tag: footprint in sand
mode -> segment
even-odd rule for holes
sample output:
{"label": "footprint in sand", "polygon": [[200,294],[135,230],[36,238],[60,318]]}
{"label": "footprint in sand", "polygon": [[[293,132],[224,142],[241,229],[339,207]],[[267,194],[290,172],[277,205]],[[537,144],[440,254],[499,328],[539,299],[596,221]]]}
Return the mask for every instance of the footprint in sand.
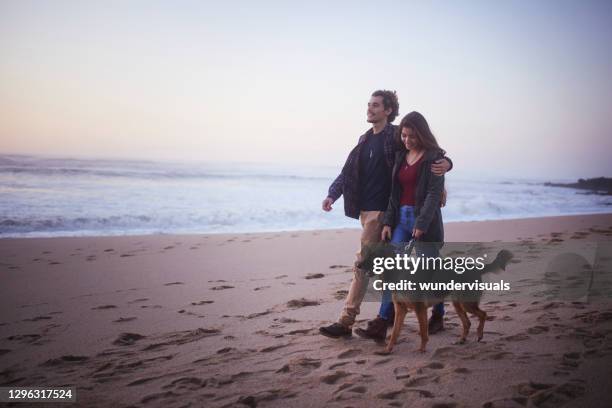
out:
{"label": "footprint in sand", "polygon": [[275,372],[278,373],[290,373],[293,375],[304,376],[317,369],[321,366],[321,361],[317,359],[305,358],[299,358],[291,360],[286,364]]}
{"label": "footprint in sand", "polygon": [[422,368],[436,369],[434,370],[442,369],[446,366],[443,363],[434,361],[432,362]]}
{"label": "footprint in sand", "polygon": [[146,377],[135,380],[127,384],[127,386],[135,386],[144,384],[161,379],[169,376],[169,374],[165,374],[167,375],[154,376],[150,377]]}
{"label": "footprint in sand", "polygon": [[547,326],[535,326],[528,329],[527,328],[527,333],[530,334],[540,334],[548,332],[551,329]]}
{"label": "footprint in sand", "polygon": [[291,300],[287,302],[287,307],[292,308],[300,308],[310,306],[316,306],[320,304],[320,302],[316,300],[310,300],[303,298],[299,299],[297,299]]}
{"label": "footprint in sand", "polygon": [[281,344],[269,346],[261,349],[258,351],[261,353],[265,353],[275,351],[279,349],[284,348],[290,346],[289,342],[284,344]]}
{"label": "footprint in sand", "polygon": [[215,291],[222,290],[230,289],[234,288],[234,286],[226,285],[221,285],[219,286],[211,287],[210,289]]}
{"label": "footprint in sand", "polygon": [[[254,395],[244,396],[239,397],[237,401],[231,406],[245,405],[249,407],[254,407],[258,406],[262,402],[271,402],[279,400],[289,399],[297,397],[299,394],[295,392],[288,389],[274,389],[270,390],[266,390],[258,393]],[[286,405],[290,405],[287,403],[284,403],[280,406]]]}
{"label": "footprint in sand", "polygon": [[310,333],[313,329],[296,329],[298,330],[293,330],[286,333],[288,335],[298,335],[298,334],[302,335]]}
{"label": "footprint in sand", "polygon": [[132,321],[138,319],[135,317],[119,317],[119,319],[113,321],[113,323],[122,323]]}
{"label": "footprint in sand", "polygon": [[512,341],[510,342],[522,341],[530,339],[530,336],[524,333],[518,333],[518,334],[507,336],[500,338],[501,341]]}
{"label": "footprint in sand", "polygon": [[343,359],[350,358],[364,354],[363,353],[362,349],[353,348],[352,349],[348,349],[340,353],[337,357],[339,359]]}
{"label": "footprint in sand", "polygon": [[[393,361],[393,358],[391,357],[387,357],[374,362],[372,365],[375,366],[383,365]],[[382,350],[381,350],[379,351],[374,352],[374,354],[383,356],[387,356],[389,354]]]}
{"label": "footprint in sand", "polygon": [[[167,392],[163,392],[151,394],[146,396],[142,398],[140,402],[143,404],[147,404],[153,402],[162,400],[166,399],[175,400],[179,395],[171,391],[165,391]],[[168,405],[166,404],[161,404],[157,404],[161,406]]]}
{"label": "footprint in sand", "polygon": [[348,293],[348,290],[339,290],[334,293],[333,297],[338,300],[344,300],[346,297]]}
{"label": "footprint in sand", "polygon": [[220,334],[222,330],[211,328],[197,328],[199,329],[169,333],[164,336],[165,340],[160,342],[151,344],[145,347],[142,351],[148,351],[162,349],[167,346],[174,346],[189,343]]}
{"label": "footprint in sand", "polygon": [[128,304],[131,304],[141,302],[147,301],[150,299],[148,298],[138,298],[140,299],[136,299],[128,302]]}
{"label": "footprint in sand", "polygon": [[505,351],[488,351],[490,352],[485,352],[481,353],[476,356],[479,360],[491,360],[495,361],[508,359],[514,357],[514,353]]}
{"label": "footprint in sand", "polygon": [[360,385],[352,387],[348,389],[347,388],[347,392],[358,393],[362,394],[367,392],[367,387]]}
{"label": "footprint in sand", "polygon": [[133,344],[139,340],[143,339],[146,337],[145,336],[135,333],[123,333],[119,335],[119,337],[112,343],[115,345],[124,346],[128,346]]}
{"label": "footprint in sand", "polygon": [[104,310],[117,308],[117,306],[115,305],[110,304],[109,305],[105,305],[97,306],[90,309],[92,310]]}
{"label": "footprint in sand", "polygon": [[66,355],[58,358],[50,359],[41,364],[41,366],[50,367],[56,367],[76,364],[85,362],[89,360],[89,357],[83,356]]}
{"label": "footprint in sand", "polygon": [[38,316],[31,318],[25,319],[22,321],[27,322],[33,322],[43,320],[48,320],[53,318],[49,316],[44,316],[40,315],[42,316]]}
{"label": "footprint in sand", "polygon": [[434,382],[439,378],[438,376],[428,375],[420,375],[412,378],[404,383],[405,388],[406,387],[418,387],[433,383]]}
{"label": "footprint in sand", "polygon": [[401,367],[397,367],[393,370],[396,380],[405,379],[410,377],[410,371],[408,367],[404,367],[400,366]]}
{"label": "footprint in sand", "polygon": [[580,352],[568,352],[563,355],[560,368],[565,370],[570,369],[570,370],[577,369],[580,365],[582,363],[581,359],[581,355]]}
{"label": "footprint in sand", "polygon": [[[531,381],[527,383],[517,384],[514,388],[518,395],[512,399],[518,400],[523,402],[522,406],[549,407],[553,407],[564,406],[574,400],[583,396],[586,392],[585,381],[580,379],[575,379],[559,385],[551,384],[538,383]],[[485,404],[483,407],[491,408],[502,405],[489,405]]]}
{"label": "footprint in sand", "polygon": [[162,387],[163,389],[174,388],[180,390],[192,391],[196,391],[206,386],[207,384],[207,380],[196,377],[181,377]]}
{"label": "footprint in sand", "polygon": [[388,390],[381,392],[376,395],[377,398],[382,399],[389,400],[393,400],[397,398],[405,392],[407,390],[401,389],[397,390]]}
{"label": "footprint in sand", "polygon": [[305,275],[305,279],[319,279],[324,277],[325,275],[321,273],[311,273],[306,276]]}
{"label": "footprint in sand", "polygon": [[210,300],[200,300],[202,301],[192,302],[191,301],[191,305],[196,306],[204,305],[214,303],[214,301]]}
{"label": "footprint in sand", "polygon": [[332,370],[339,367],[344,366],[351,363],[352,362],[346,361],[344,362],[340,362],[330,365],[328,369],[331,370]]}
{"label": "footprint in sand", "polygon": [[457,351],[457,347],[445,346],[443,347],[439,347],[433,351],[432,355],[432,359],[436,358],[440,358],[442,359],[450,357],[456,355]]}

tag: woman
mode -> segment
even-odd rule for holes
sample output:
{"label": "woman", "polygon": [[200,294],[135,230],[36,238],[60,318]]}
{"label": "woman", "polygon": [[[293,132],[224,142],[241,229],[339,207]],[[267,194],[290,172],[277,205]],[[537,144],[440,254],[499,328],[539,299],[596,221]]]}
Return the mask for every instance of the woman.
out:
{"label": "woman", "polygon": [[[396,133],[397,142],[403,147],[396,155],[392,175],[392,188],[388,207],[385,213],[381,240],[386,241],[391,239],[391,243],[396,244],[409,241],[413,238],[421,242],[429,242],[442,243],[444,237],[440,206],[444,204],[444,176],[436,176],[431,171],[431,164],[444,156],[445,152],[439,146],[425,118],[419,112],[411,112],[402,119]],[[356,333],[363,337],[381,339],[386,337],[387,326],[393,322],[393,305],[390,291],[384,291],[378,318],[370,322],[367,329],[357,329]],[[444,310],[444,304],[440,303],[434,306],[428,332],[433,333],[442,329]],[[417,255],[437,256],[437,246],[424,244],[416,247]]]}

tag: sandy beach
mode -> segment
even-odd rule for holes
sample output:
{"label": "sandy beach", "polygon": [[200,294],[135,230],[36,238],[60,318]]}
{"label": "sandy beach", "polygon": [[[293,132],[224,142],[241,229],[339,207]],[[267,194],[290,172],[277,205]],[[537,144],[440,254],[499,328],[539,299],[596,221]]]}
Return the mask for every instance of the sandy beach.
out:
{"label": "sandy beach", "polygon": [[[391,356],[375,355],[384,346],[361,338],[334,340],[318,335],[318,327],[336,321],[352,276],[352,266],[359,239],[359,229],[216,235],[181,235],[7,239],[0,240],[0,386],[76,386],[79,406],[183,407],[260,406],[337,406],[508,407],[609,406],[609,391],[612,384],[612,298],[601,296],[594,301],[562,301],[536,291],[545,271],[533,267],[541,253],[566,244],[612,242],[612,214],[451,223],[445,225],[447,241],[513,242],[515,258],[506,271],[521,295],[482,300],[482,308],[489,314],[483,342],[476,343],[472,334],[466,345],[453,344],[459,334],[459,320],[449,305],[445,319],[446,330],[431,337],[426,354],[415,353],[417,341],[416,319],[409,313],[400,342]],[[365,302],[357,326],[376,316],[378,303]],[[607,280],[596,281],[597,289],[606,288]],[[610,274],[609,255],[604,273]]]}

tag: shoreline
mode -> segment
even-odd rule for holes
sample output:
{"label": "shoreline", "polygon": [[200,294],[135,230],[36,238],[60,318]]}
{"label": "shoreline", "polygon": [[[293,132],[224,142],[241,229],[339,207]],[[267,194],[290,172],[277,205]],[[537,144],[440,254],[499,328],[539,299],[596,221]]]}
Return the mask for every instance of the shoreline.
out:
{"label": "shoreline", "polygon": [[[26,240],[45,239],[110,238],[134,238],[157,237],[169,237],[226,236],[262,234],[293,233],[303,233],[333,231],[339,230],[348,231],[360,231],[360,227],[340,227],[338,228],[312,229],[303,229],[289,230],[291,229],[268,231],[223,232],[173,233],[166,233],[162,232],[147,234],[120,234],[98,235],[72,235],[50,236],[8,236],[4,237],[0,236],[0,241],[22,239]],[[521,223],[523,222],[543,219],[560,220],[577,217],[583,217],[612,216],[612,211],[608,212],[575,214],[513,218],[493,219],[444,222],[445,229],[449,227],[452,229],[454,225],[458,225],[478,223],[517,222]],[[355,220],[356,224],[359,221]]]}

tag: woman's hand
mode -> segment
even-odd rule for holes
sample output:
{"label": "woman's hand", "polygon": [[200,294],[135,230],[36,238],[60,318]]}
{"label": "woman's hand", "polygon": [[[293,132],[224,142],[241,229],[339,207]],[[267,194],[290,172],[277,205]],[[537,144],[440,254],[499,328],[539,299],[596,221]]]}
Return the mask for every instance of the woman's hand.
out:
{"label": "woman's hand", "polygon": [[413,228],[413,237],[418,240],[419,239],[424,235],[424,231],[415,228],[414,230]]}
{"label": "woman's hand", "polygon": [[386,225],[382,228],[381,239],[383,241],[387,241],[391,239],[391,233],[392,231],[390,226]]}

